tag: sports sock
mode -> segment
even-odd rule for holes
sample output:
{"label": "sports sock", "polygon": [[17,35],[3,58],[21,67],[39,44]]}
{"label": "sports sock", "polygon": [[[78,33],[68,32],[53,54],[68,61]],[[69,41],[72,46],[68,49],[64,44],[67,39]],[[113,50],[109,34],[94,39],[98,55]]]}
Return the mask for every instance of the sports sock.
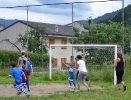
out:
{"label": "sports sock", "polygon": [[21,91],[18,85],[15,85],[15,87],[19,94]]}
{"label": "sports sock", "polygon": [[20,87],[21,93],[22,91],[25,95],[29,95],[28,94],[24,89],[23,86],[20,86]]}

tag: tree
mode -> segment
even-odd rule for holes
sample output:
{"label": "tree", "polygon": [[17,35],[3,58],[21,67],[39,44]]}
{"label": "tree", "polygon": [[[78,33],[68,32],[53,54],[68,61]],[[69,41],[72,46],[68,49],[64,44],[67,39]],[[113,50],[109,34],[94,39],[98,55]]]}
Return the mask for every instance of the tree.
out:
{"label": "tree", "polygon": [[92,17],[91,16],[87,19],[87,23],[89,24],[89,27],[92,23]]}
{"label": "tree", "polygon": [[[46,54],[47,52],[47,46],[46,37],[45,28],[44,27],[40,27],[36,26],[35,28],[30,30],[28,33],[28,51],[35,53],[41,53]],[[25,48],[27,47],[27,31],[25,35],[23,35],[19,34],[19,39],[18,40],[21,44],[22,47]]]}
{"label": "tree", "polygon": [[0,42],[0,43],[5,41],[9,43],[13,46],[20,52],[21,52],[20,48],[16,45],[17,44],[12,42],[8,39],[2,39]]}
{"label": "tree", "polygon": [[[79,29],[74,29],[75,34],[74,37],[74,44],[113,44],[122,45],[122,24],[120,23],[109,21],[109,25],[101,23],[102,24],[99,24],[95,25],[97,26],[91,27],[86,24],[84,26],[85,29],[88,30],[85,34],[78,34]],[[82,47],[74,47],[77,51],[83,53],[84,57],[85,57],[88,68],[91,69],[92,67],[90,63],[95,64],[97,69],[105,68],[104,63],[106,63],[110,64],[114,58],[114,51],[109,47],[103,48],[91,47],[85,48],[87,47],[80,48]],[[125,53],[130,53],[130,49],[131,33],[131,26],[129,27],[125,27],[124,38],[125,42],[124,49]]]}
{"label": "tree", "polygon": [[[78,36],[78,38],[75,34],[74,43],[75,44],[83,44],[81,43],[86,44],[113,44],[122,45],[122,27],[121,23],[114,22],[110,21],[108,25],[107,24],[103,24],[103,23],[97,25],[93,27],[87,26],[88,25],[84,25],[84,28],[88,30],[88,32],[87,32],[83,35],[82,36]],[[124,46],[125,48],[125,53],[129,53],[130,52],[130,48],[131,34],[131,27],[125,27],[125,31],[124,34],[125,42],[124,40],[125,44]]]}

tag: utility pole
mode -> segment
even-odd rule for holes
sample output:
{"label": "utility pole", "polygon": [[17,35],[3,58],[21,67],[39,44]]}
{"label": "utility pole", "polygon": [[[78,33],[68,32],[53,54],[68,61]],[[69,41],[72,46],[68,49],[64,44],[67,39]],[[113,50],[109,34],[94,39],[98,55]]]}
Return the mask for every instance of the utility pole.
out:
{"label": "utility pole", "polygon": [[27,8],[27,31],[26,35],[27,39],[27,45],[26,50],[27,58],[28,56],[28,5]]}
{"label": "utility pole", "polygon": [[[73,31],[72,36],[72,45],[75,43],[73,43],[74,41],[73,42],[74,34],[74,30],[73,27],[74,29],[73,22],[73,16],[74,18],[73,10],[73,6],[74,6],[72,2],[72,33]],[[72,46],[72,50],[71,62],[73,65],[74,56],[73,52],[73,48]]]}
{"label": "utility pole", "polygon": [[122,0],[122,51],[124,55],[124,0]]}

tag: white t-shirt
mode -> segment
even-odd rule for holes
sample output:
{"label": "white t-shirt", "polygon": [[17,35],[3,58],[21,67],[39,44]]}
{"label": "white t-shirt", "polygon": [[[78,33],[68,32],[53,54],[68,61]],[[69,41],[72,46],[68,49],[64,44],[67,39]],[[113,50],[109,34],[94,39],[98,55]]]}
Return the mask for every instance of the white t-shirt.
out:
{"label": "white t-shirt", "polygon": [[84,61],[83,60],[79,60],[78,62],[77,60],[78,68],[79,71],[87,72],[86,66]]}

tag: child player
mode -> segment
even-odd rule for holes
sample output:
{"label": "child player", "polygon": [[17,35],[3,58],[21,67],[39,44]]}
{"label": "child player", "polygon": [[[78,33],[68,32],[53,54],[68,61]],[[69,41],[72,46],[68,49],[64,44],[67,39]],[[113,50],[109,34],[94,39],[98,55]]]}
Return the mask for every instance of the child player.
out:
{"label": "child player", "polygon": [[15,83],[15,88],[17,89],[18,93],[18,95],[20,95],[22,91],[26,96],[27,97],[29,97],[29,95],[24,89],[22,85],[22,75],[24,79],[25,77],[25,80],[27,80],[25,75],[22,70],[21,71],[18,67],[17,69],[16,66],[15,62],[11,62],[13,63],[10,63],[11,71],[10,69],[10,74],[5,78],[3,79],[5,80],[11,77],[14,77]]}
{"label": "child player", "polygon": [[76,85],[74,81],[75,81],[74,76],[74,68],[72,68],[72,64],[66,64],[63,62],[62,62],[68,69],[70,77],[69,76],[68,80],[71,88],[72,86],[72,82],[74,86],[74,88],[76,88]]}
{"label": "child player", "polygon": [[22,71],[23,71],[25,75],[27,80],[26,81],[23,77],[22,82],[22,84],[25,85],[25,83],[28,89],[28,91],[30,91],[29,82],[29,77],[30,73],[26,70],[26,66],[24,64],[22,67]]}
{"label": "child player", "polygon": [[[32,65],[30,61],[30,58],[27,58],[27,69],[30,75],[31,71],[33,74],[33,69]],[[29,79],[30,81],[30,77],[29,75]]]}

